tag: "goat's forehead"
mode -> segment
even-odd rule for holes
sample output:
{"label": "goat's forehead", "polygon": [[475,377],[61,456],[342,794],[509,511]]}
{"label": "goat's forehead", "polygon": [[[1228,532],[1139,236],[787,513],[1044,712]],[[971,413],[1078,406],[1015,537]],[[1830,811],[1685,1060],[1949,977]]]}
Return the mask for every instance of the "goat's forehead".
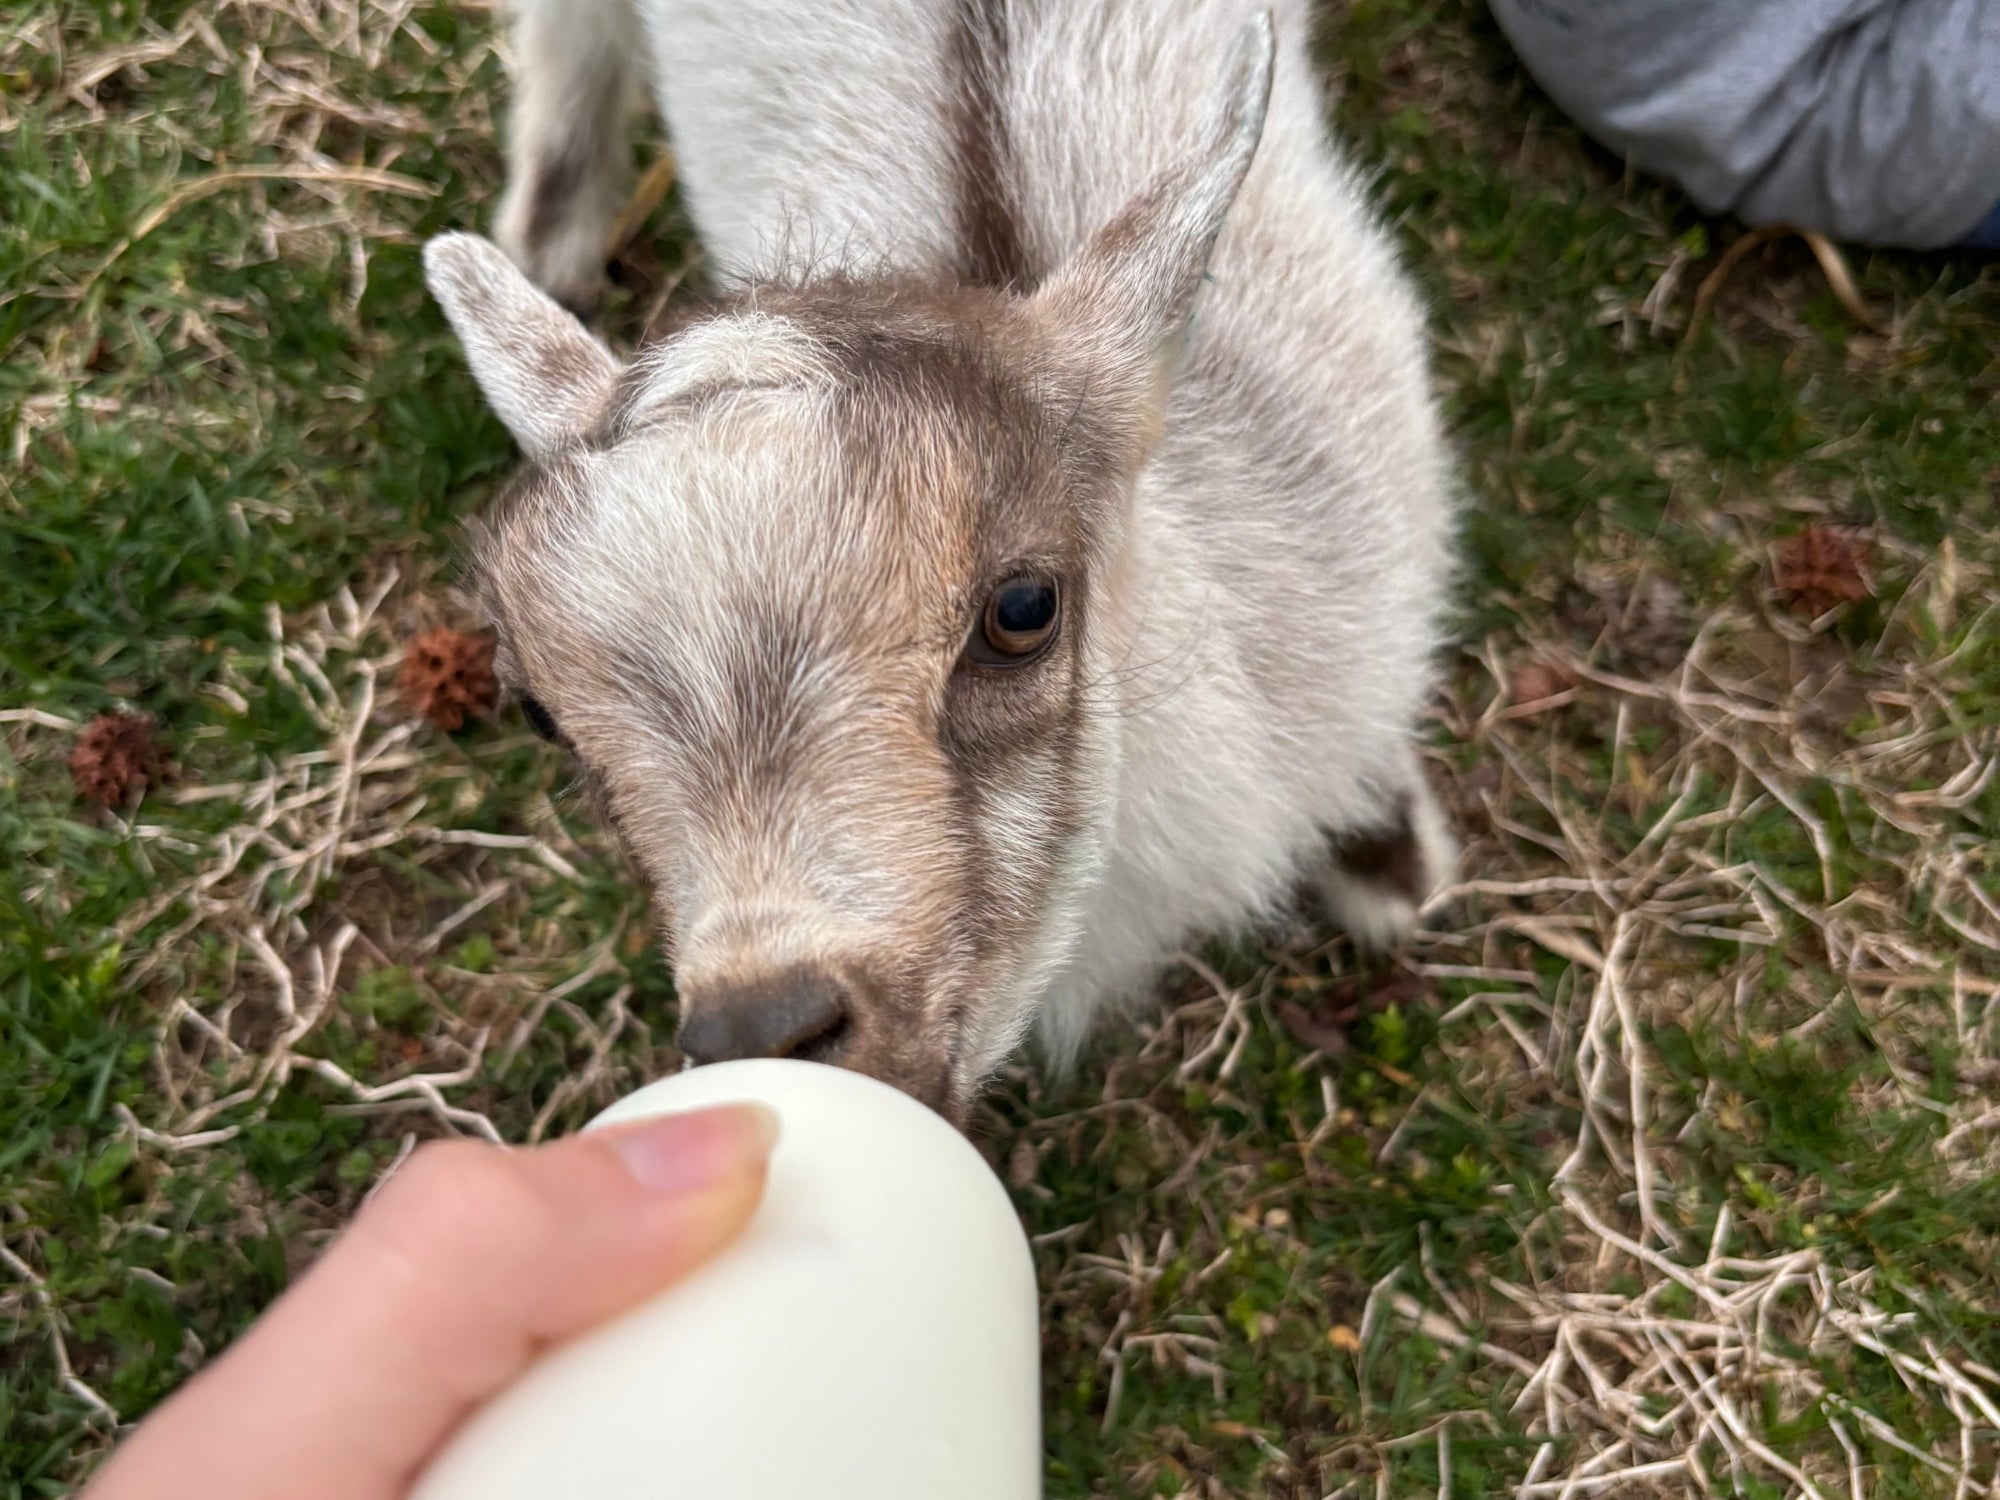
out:
{"label": "goat's forehead", "polygon": [[1006,384],[954,359],[905,362],[892,350],[875,351],[876,368],[814,366],[826,352],[794,349],[789,378],[748,384],[739,361],[733,383],[688,385],[685,371],[664,370],[660,389],[634,397],[634,430],[615,445],[579,451],[546,471],[533,498],[502,523],[489,554],[504,611],[531,615],[534,627],[629,641],[672,623],[679,653],[711,650],[740,636],[732,624],[747,613],[829,623],[919,642],[948,636],[961,625],[970,593],[1010,552],[1044,557],[1060,550],[1068,527],[1053,479],[1036,473],[1035,435]]}

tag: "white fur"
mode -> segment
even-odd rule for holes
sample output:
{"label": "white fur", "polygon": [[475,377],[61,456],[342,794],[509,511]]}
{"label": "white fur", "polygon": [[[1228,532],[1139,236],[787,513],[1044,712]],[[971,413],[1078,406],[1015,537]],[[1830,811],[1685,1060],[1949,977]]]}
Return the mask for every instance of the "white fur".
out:
{"label": "white fur", "polygon": [[[1410,901],[1324,866],[1327,834],[1367,827],[1406,805],[1434,878],[1448,874],[1451,842],[1417,767],[1413,736],[1438,648],[1451,568],[1453,485],[1430,399],[1421,313],[1355,172],[1330,147],[1308,58],[1304,0],[1280,0],[1275,75],[1262,140],[1217,246],[1167,402],[1161,436],[1126,517],[1119,575],[1099,583],[1107,604],[1088,653],[1101,706],[1088,728],[1092,808],[1011,993],[992,995],[967,1040],[969,1069],[988,1072],[1036,1021],[1054,1054],[1071,1056],[1104,1002],[1139,993],[1178,945],[1274,912],[1315,871],[1338,916],[1369,943],[1390,943],[1416,919]],[[543,285],[574,290],[600,271],[611,170],[574,199],[573,220],[534,254],[521,247],[526,181],[569,107],[602,110],[626,88],[632,37],[640,33],[706,253],[725,274],[806,256],[821,267],[950,275],[956,256],[949,110],[951,0],[635,0],[547,0],[516,0],[524,71],[513,127],[516,180],[502,215],[503,239]],[[1037,259],[1062,265],[1181,153],[1255,14],[1255,0],[1064,0],[1008,7],[1007,184]],[[720,528],[697,552],[769,571],[788,567],[785,516],[722,512],[685,489],[667,507],[628,470],[600,505],[593,572],[576,586],[618,594],[643,614],[656,558],[690,543],[655,529]],[[638,406],[661,403],[715,375],[811,377],[812,353],[791,347],[782,328],[730,326],[668,352]],[[505,416],[532,405],[490,361],[478,373]],[[1033,786],[1010,790],[1022,838],[1034,838]],[[1059,274],[1039,294],[1055,303],[1065,294]]]}

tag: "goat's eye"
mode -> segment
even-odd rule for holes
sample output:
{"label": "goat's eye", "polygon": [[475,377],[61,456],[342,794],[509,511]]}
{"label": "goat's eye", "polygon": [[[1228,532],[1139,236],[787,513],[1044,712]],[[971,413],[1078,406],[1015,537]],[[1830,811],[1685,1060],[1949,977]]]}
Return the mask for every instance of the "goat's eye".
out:
{"label": "goat's eye", "polygon": [[1055,638],[1060,620],[1060,592],[1055,581],[1023,576],[1009,579],[995,588],[983,607],[979,628],[973,643],[973,657],[983,665],[1008,666],[1025,664],[1042,654]]}
{"label": "goat's eye", "polygon": [[553,743],[560,738],[560,732],[554,719],[537,699],[523,694],[519,701],[523,715],[532,731],[543,739]]}

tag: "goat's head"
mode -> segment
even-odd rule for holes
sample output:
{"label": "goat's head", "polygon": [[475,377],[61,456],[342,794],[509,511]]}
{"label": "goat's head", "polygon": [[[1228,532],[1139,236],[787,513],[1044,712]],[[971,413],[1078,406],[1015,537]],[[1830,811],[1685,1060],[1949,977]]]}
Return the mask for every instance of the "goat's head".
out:
{"label": "goat's head", "polygon": [[428,247],[428,274],[488,398],[532,460],[513,492],[479,528],[475,571],[500,636],[500,664],[536,723],[578,757],[654,891],[682,999],[682,1048],[695,1062],[764,1054],[821,1058],[878,1075],[955,1117],[1031,1023],[1033,1007],[1077,938],[1077,894],[1103,855],[1115,745],[1106,693],[1136,628],[1126,518],[1132,486],[1157,425],[1169,355],[1260,132],[1271,64],[1268,28],[1247,35],[1221,105],[1187,158],[1152,182],[1068,264],[1029,294],[916,286],[893,279],[751,286],[624,364],[483,240],[454,234]]}

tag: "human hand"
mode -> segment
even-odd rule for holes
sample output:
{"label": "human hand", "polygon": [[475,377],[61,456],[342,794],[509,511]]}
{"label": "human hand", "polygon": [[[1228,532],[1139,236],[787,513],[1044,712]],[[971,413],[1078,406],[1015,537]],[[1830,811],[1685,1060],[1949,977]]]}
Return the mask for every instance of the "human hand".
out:
{"label": "human hand", "polygon": [[396,1173],[315,1266],[224,1354],[145,1420],[83,1493],[86,1500],[400,1500],[440,1444],[469,1414],[519,1376],[538,1353],[679,1280],[737,1235],[759,1202],[777,1119],[761,1106],[742,1105],[651,1119],[520,1152],[465,1140],[426,1146]]}

